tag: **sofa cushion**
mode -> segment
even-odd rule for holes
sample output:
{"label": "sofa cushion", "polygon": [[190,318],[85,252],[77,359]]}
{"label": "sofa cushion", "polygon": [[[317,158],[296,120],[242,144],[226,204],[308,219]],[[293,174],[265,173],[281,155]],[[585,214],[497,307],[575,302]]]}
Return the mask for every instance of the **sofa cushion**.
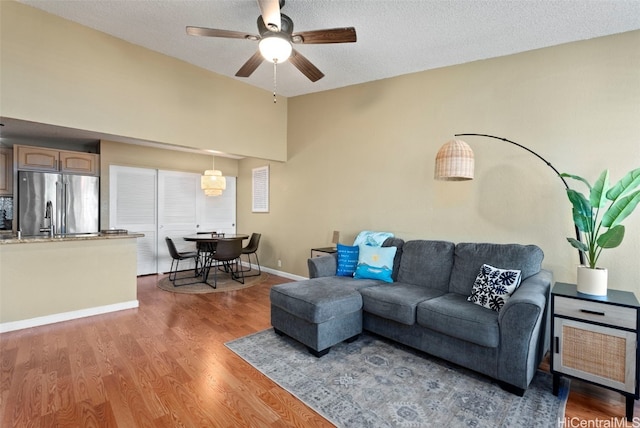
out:
{"label": "sofa cushion", "polygon": [[520,270],[522,281],[540,271],[543,258],[543,253],[541,249],[534,245],[504,244],[476,243],[460,243],[455,246],[455,252],[453,268],[451,275],[449,291],[464,295],[466,299],[470,295],[476,277],[483,264],[487,264],[505,269],[511,269]]}
{"label": "sofa cushion", "polygon": [[517,270],[508,270],[497,268],[487,264],[483,264],[477,276],[472,289],[472,293],[467,300],[471,302],[479,305],[499,312],[511,295],[520,284],[521,271]]}
{"label": "sofa cushion", "polygon": [[381,280],[387,282],[393,282],[392,276],[394,260],[397,249],[396,247],[376,247],[360,245],[359,250],[358,263],[354,274],[354,278],[375,279]]}
{"label": "sofa cushion", "polygon": [[413,240],[405,242],[403,249],[397,280],[400,282],[428,287],[445,292],[449,290],[449,283],[453,260],[455,246],[453,243],[445,241],[421,240]]}
{"label": "sofa cushion", "polygon": [[338,243],[337,246],[337,267],[336,276],[347,276],[352,277],[355,271],[358,261],[359,254],[359,250],[358,246],[349,246]]}
{"label": "sofa cushion", "polygon": [[416,306],[422,301],[442,295],[442,291],[415,285],[397,282],[392,284],[384,284],[363,288],[359,290],[363,300],[363,310],[369,313],[407,325],[413,325],[416,321]]}
{"label": "sofa cushion", "polygon": [[467,297],[454,293],[447,294],[419,303],[416,309],[416,319],[418,324],[446,335],[487,347],[498,347],[500,340],[498,320],[498,312],[482,307],[467,301]]}
{"label": "sofa cushion", "polygon": [[[281,284],[272,287],[270,291],[270,304],[309,322],[318,324],[346,314],[361,310],[362,306],[362,297],[355,287],[344,286],[349,283],[360,282],[346,277],[333,277],[350,281],[331,281],[324,278]],[[369,285],[380,284],[376,281],[369,281]],[[363,286],[366,281],[361,281]]]}
{"label": "sofa cushion", "polygon": [[400,263],[401,262],[404,240],[397,238],[388,238],[383,243],[382,247],[392,247],[392,246],[397,248],[396,254],[394,259],[393,268],[392,278],[395,282],[397,280]]}

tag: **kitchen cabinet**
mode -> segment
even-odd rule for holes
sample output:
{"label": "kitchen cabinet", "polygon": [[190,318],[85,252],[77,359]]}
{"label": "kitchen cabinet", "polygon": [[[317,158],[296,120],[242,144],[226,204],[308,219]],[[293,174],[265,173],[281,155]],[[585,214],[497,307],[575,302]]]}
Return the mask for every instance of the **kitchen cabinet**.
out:
{"label": "kitchen cabinet", "polygon": [[17,166],[19,170],[51,171],[89,175],[99,175],[99,154],[60,150],[48,148],[17,145],[13,147],[17,160]]}
{"label": "kitchen cabinet", "polygon": [[13,193],[13,153],[12,149],[6,148],[0,148],[0,196],[11,196]]}
{"label": "kitchen cabinet", "polygon": [[99,155],[90,153],[66,151],[60,151],[60,172],[73,173],[92,175],[99,175]]}

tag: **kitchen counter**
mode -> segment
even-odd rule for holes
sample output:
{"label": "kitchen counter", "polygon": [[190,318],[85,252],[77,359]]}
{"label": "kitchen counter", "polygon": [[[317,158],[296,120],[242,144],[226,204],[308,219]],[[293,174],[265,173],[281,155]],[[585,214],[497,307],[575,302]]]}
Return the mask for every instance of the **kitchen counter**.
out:
{"label": "kitchen counter", "polygon": [[137,308],[137,238],[145,236],[139,233],[107,233],[56,236],[52,238],[44,235],[18,238],[14,236],[0,239],[0,333],[121,310]]}
{"label": "kitchen counter", "polygon": [[53,238],[47,235],[29,236],[24,236],[18,240],[17,236],[6,234],[0,234],[0,245],[8,244],[31,243],[58,242],[70,241],[93,240],[112,239],[135,238],[144,237],[144,234],[136,233],[120,233],[116,234],[110,233],[90,233],[86,234],[55,235]]}

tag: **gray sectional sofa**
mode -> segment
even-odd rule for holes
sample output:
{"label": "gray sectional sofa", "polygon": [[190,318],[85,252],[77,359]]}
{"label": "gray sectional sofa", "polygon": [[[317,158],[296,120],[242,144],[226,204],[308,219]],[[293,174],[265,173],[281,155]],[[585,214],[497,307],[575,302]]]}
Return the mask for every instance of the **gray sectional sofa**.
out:
{"label": "gray sectional sofa", "polygon": [[[397,246],[393,269],[393,284],[376,280],[336,276],[337,255],[308,259],[310,279],[274,286],[271,290],[271,307],[272,325],[277,333],[290,336],[306,345],[318,357],[329,351],[330,347],[343,340],[354,340],[363,329],[479,372],[498,380],[505,389],[522,395],[531,381],[548,347],[548,300],[552,277],[551,272],[541,269],[543,254],[541,249],[533,245],[474,243],[454,243],[443,241],[415,240],[406,242],[390,237],[382,246]],[[498,312],[468,301],[476,277],[483,264],[521,271],[521,284]]]}

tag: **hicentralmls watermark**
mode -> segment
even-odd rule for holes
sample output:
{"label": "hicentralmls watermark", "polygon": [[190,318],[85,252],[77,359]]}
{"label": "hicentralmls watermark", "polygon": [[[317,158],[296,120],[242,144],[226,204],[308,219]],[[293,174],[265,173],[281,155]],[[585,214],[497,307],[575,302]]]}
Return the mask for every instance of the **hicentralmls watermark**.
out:
{"label": "hicentralmls watermark", "polygon": [[626,418],[594,419],[585,420],[577,417],[570,418],[558,419],[558,428],[604,428],[627,427],[631,424],[630,426],[636,428],[640,428],[640,417],[634,417],[630,422]]}

